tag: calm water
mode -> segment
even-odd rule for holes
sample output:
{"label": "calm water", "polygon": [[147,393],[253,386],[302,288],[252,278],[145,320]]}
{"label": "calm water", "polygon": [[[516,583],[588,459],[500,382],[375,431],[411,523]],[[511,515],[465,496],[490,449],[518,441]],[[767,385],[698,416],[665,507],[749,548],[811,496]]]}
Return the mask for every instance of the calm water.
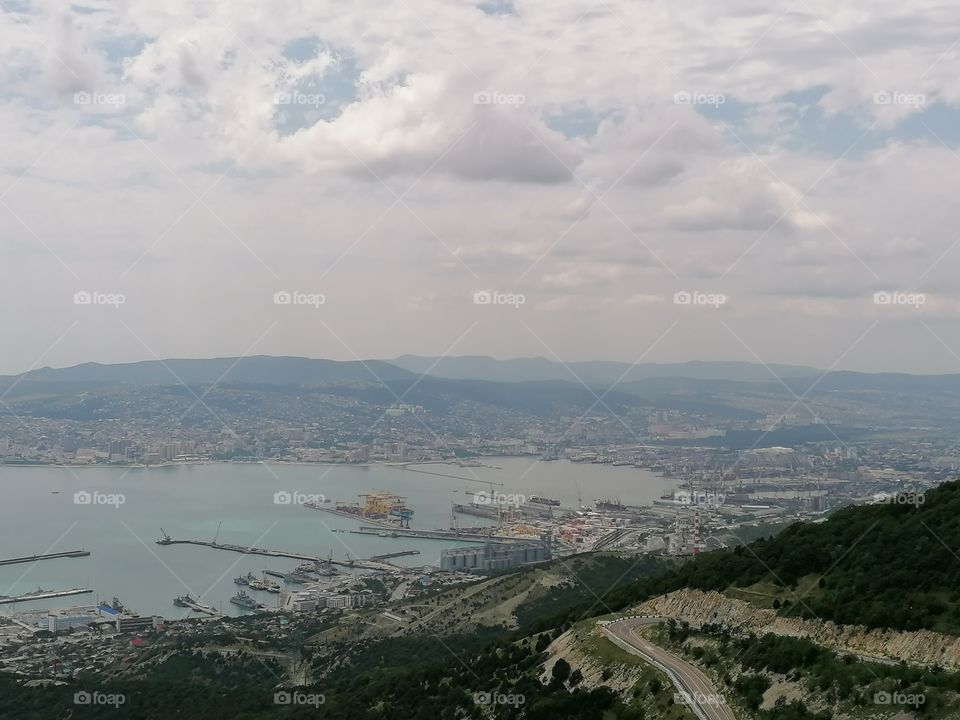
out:
{"label": "calm water", "polygon": [[[674,482],[636,468],[534,461],[526,458],[491,458],[483,461],[496,468],[463,468],[447,465],[422,465],[423,470],[460,476],[453,478],[379,466],[201,465],[145,469],[0,467],[0,557],[5,558],[83,548],[92,552],[90,557],[0,567],[0,595],[14,595],[42,588],[90,587],[107,602],[115,595],[134,611],[180,618],[183,611],[172,605],[173,597],[187,592],[234,615],[242,611],[228,602],[237,589],[233,577],[267,568],[288,572],[298,564],[293,560],[247,556],[203,547],[155,545],[162,528],[173,537],[212,540],[221,521],[220,541],[345,559],[418,548],[422,554],[395,560],[410,567],[438,563],[440,551],[453,543],[330,532],[335,528],[356,529],[357,521],[296,506],[274,504],[274,493],[281,491],[322,494],[333,501],[355,501],[359,493],[376,488],[404,495],[416,512],[412,527],[423,529],[448,528],[451,502],[463,502],[475,491],[548,496],[561,500],[565,506],[576,506],[581,493],[585,505],[600,497],[617,496],[627,503],[646,504],[674,486]],[[0,612],[91,603],[95,594],[1,606]],[[123,505],[75,505],[73,499],[76,491],[124,495]],[[263,603],[277,602],[275,594],[253,593]],[[461,524],[480,523],[476,518],[461,518]]]}

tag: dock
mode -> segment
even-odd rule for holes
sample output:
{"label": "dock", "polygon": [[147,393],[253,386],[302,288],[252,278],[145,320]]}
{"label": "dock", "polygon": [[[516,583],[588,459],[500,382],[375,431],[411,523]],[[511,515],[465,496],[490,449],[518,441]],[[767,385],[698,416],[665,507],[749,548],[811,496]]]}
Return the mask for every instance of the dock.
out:
{"label": "dock", "polygon": [[[381,466],[384,467],[447,478],[468,482],[479,482],[486,485],[491,485],[504,486],[503,481],[498,481],[486,479],[482,480],[476,477],[466,477],[412,467],[407,464],[394,464],[386,463]],[[426,463],[411,463],[421,465]]]}
{"label": "dock", "polygon": [[[490,536],[483,534],[441,530],[418,530],[395,528],[386,537],[397,538],[397,537],[480,543],[492,542],[497,543],[531,542],[534,538],[526,537],[502,536]],[[377,527],[361,526],[358,530],[353,530],[349,532],[356,534],[384,536],[383,530]]]}
{"label": "dock", "polygon": [[420,550],[406,550],[371,556],[370,561],[385,561],[394,558],[407,556],[420,555]]}
{"label": "dock", "polygon": [[6,559],[0,560],[0,566],[9,565],[61,558],[70,558],[85,557],[91,554],[89,551],[81,550],[71,550],[62,552],[50,553]]}
{"label": "dock", "polygon": [[[362,559],[341,561],[300,553],[286,551],[244,546],[228,543],[187,539],[174,539],[167,535],[165,535],[155,543],[162,546],[175,545],[190,545],[234,552],[242,554],[293,559],[320,565],[336,565],[344,567],[396,572],[398,568],[387,563]],[[378,527],[377,532],[381,531]]]}
{"label": "dock", "polygon": [[87,588],[71,588],[73,589],[47,591],[39,590],[19,596],[7,597],[9,596],[0,596],[0,604],[10,604],[14,603],[55,598],[92,593],[94,590]]}

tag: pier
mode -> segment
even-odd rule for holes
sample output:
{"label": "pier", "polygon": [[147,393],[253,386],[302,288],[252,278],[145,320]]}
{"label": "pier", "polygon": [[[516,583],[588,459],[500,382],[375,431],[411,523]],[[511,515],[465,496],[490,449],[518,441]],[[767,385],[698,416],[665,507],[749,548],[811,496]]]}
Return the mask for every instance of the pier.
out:
{"label": "pier", "polygon": [[228,543],[221,543],[214,541],[208,541],[185,539],[173,539],[166,534],[155,543],[162,546],[175,545],[190,545],[208,547],[213,549],[224,550],[243,554],[293,559],[320,565],[336,565],[344,567],[395,572],[400,568],[387,563],[362,559],[341,561],[300,553],[286,551],[244,546]]}
{"label": "pier", "polygon": [[[497,543],[530,542],[536,539],[528,537],[502,536],[489,536],[485,534],[440,530],[418,530],[395,528],[386,536],[393,538],[399,537],[480,543],[492,542]],[[377,527],[360,526],[359,530],[353,530],[349,532],[356,534],[385,536],[383,530]]]}
{"label": "pier", "polygon": [[19,596],[8,597],[6,596],[0,596],[0,604],[9,604],[34,600],[40,600],[92,593],[93,589],[83,588],[73,588],[65,590],[55,590],[47,591],[39,590]]}
{"label": "pier", "polygon": [[420,550],[406,550],[371,556],[370,561],[385,561],[394,558],[407,556],[420,555]]}
{"label": "pier", "polygon": [[[408,464],[394,464],[386,463],[381,466],[384,467],[447,478],[468,482],[478,482],[487,485],[493,485],[502,486],[505,484],[501,481],[485,479],[480,479],[476,476],[472,477],[466,477],[412,467]],[[419,465],[428,463],[412,463]]]}
{"label": "pier", "polygon": [[20,557],[0,560],[0,566],[1,566],[40,561],[45,560],[63,558],[73,558],[89,556],[91,552],[83,550],[67,551]]}

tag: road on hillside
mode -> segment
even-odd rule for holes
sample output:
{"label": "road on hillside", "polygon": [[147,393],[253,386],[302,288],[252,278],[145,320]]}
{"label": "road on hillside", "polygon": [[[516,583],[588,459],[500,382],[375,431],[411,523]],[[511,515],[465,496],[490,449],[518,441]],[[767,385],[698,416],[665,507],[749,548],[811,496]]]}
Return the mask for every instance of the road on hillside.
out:
{"label": "road on hillside", "polygon": [[649,662],[665,673],[680,693],[685,695],[686,703],[701,720],[736,720],[736,717],[708,676],[694,666],[675,655],[651,643],[640,635],[640,629],[646,626],[663,622],[661,618],[637,617],[611,622],[601,626],[603,633],[609,637],[619,641],[618,645],[627,649]]}

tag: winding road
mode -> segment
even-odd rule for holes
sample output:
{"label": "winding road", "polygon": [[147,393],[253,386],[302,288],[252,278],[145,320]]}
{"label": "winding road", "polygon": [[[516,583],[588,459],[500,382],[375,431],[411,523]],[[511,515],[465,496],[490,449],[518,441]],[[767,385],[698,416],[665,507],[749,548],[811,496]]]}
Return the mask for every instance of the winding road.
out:
{"label": "winding road", "polygon": [[640,657],[665,673],[680,693],[685,695],[686,703],[700,720],[736,720],[736,717],[709,677],[697,668],[679,657],[649,642],[639,632],[641,628],[662,622],[663,618],[649,617],[633,617],[601,624],[601,629],[605,636],[621,648]]}

